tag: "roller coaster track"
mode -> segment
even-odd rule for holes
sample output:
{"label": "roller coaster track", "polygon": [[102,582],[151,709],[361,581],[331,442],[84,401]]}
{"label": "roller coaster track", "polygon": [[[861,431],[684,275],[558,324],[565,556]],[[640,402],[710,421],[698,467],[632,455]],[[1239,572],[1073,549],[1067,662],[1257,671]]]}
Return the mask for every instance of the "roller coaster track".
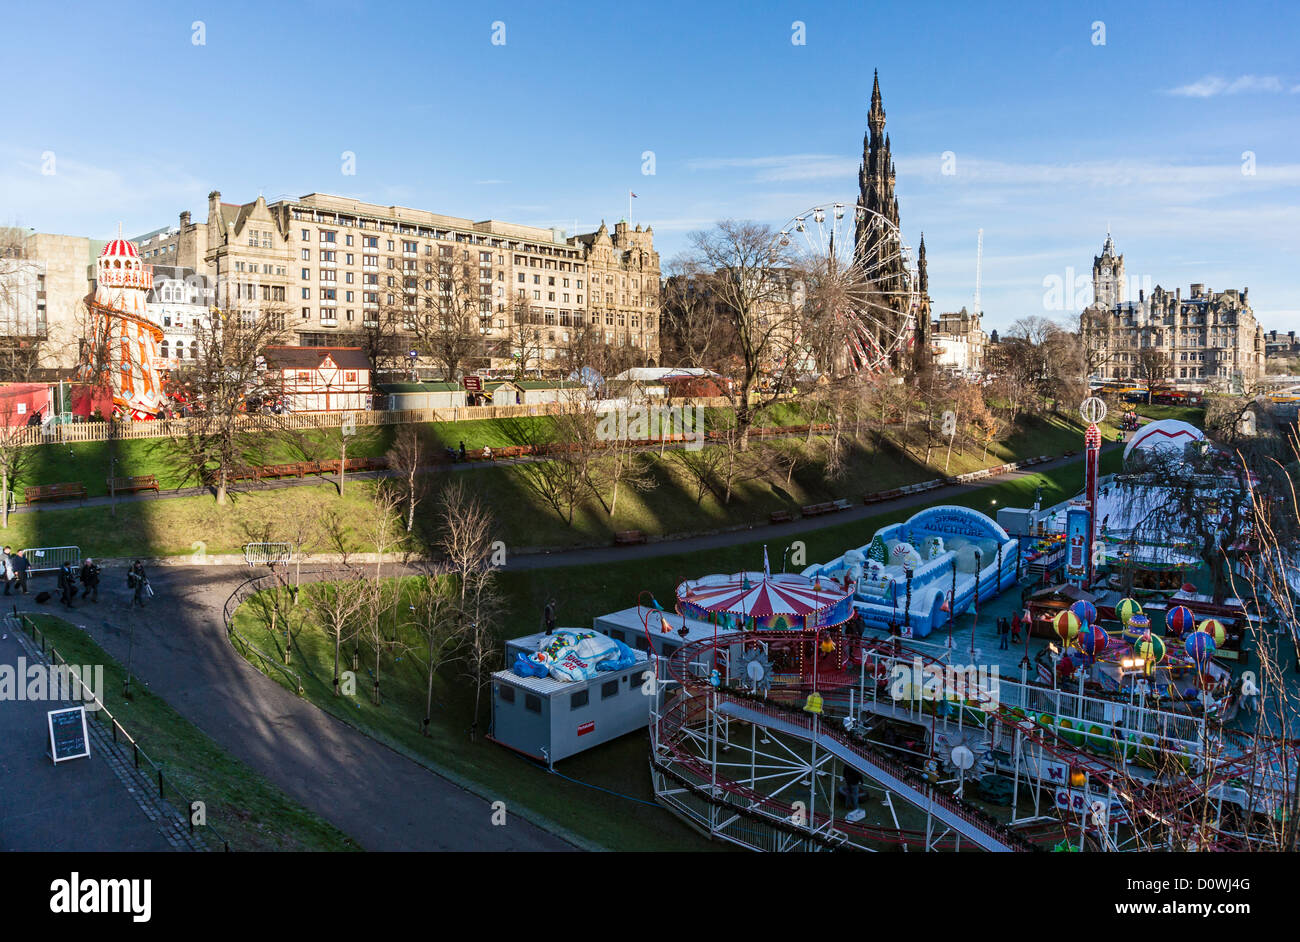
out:
{"label": "roller coaster track", "polygon": [[[1024,837],[955,796],[939,791],[915,772],[898,765],[879,749],[851,740],[825,722],[782,700],[799,702],[806,691],[802,685],[768,690],[764,698],[711,685],[698,668],[734,646],[753,643],[806,642],[810,639],[801,632],[732,633],[683,645],[668,661],[668,675],[683,686],[677,709],[701,713],[710,696],[718,713],[814,743],[980,847],[992,851],[1034,850]],[[1218,757],[1209,777],[1178,769],[1174,779],[1134,775],[1123,761],[1111,762],[1063,738],[1056,731],[984,695],[973,703],[986,716],[988,730],[995,722],[1073,772],[1085,772],[1094,792],[1105,788],[1123,803],[1131,822],[1162,825],[1183,840],[1206,842],[1196,800],[1204,799],[1208,786],[1253,774],[1264,761],[1296,761],[1296,742],[1280,740],[1252,744],[1236,733],[1224,738],[1238,754]],[[882,640],[836,637],[852,656],[908,665],[915,659],[942,670],[947,665],[928,655]],[[701,758],[675,746],[673,732],[689,719],[683,712],[664,728],[663,742],[668,749],[723,791],[745,787],[722,779]],[[863,828],[875,840],[923,839],[915,832]],[[847,706],[846,699],[822,690],[825,707]],[[1237,842],[1225,837],[1217,840],[1217,849],[1234,849]],[[750,801],[772,805],[770,797],[750,792]],[[1164,742],[1154,735],[1142,747],[1159,749]],[[850,826],[836,822],[835,827],[850,830]]]}

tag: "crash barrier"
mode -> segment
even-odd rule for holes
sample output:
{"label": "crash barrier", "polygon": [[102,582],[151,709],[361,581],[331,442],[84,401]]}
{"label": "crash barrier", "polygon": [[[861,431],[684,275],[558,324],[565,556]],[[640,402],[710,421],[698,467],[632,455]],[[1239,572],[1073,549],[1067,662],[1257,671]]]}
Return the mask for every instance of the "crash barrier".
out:
{"label": "crash barrier", "polygon": [[81,559],[79,547],[74,546],[25,548],[21,551],[29,564],[29,572],[58,571],[66,561],[75,569],[79,568]]}
{"label": "crash barrier", "polygon": [[281,564],[286,564],[292,562],[294,557],[292,543],[249,543],[244,546],[244,558],[247,565],[251,566]]}

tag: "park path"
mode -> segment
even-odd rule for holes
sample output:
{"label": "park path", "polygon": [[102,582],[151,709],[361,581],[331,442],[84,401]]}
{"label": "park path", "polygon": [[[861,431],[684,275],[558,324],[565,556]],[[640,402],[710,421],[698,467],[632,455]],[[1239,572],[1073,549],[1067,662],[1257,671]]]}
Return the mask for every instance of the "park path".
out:
{"label": "park path", "polygon": [[[490,825],[490,803],[313,706],[254,668],[231,647],[225,632],[221,609],[231,592],[251,574],[246,566],[160,566],[150,573],[156,596],[144,610],[132,609],[119,570],[106,571],[99,605],[83,602],[66,617],[83,628],[108,652],[125,664],[134,627],[133,668],[142,681],[229,752],[370,850],[507,850],[540,851],[573,849],[566,841],[514,815],[504,828]],[[870,505],[860,505],[834,515],[618,548],[604,546],[512,556],[508,570],[533,570],[705,550],[764,537],[779,539],[855,520],[937,502],[975,489],[1083,460],[1074,455],[968,484],[957,484]],[[40,609],[28,595],[15,602],[22,609]]]}
{"label": "park path", "polygon": [[115,658],[125,665],[134,628],[133,668],[139,679],[230,753],[371,851],[549,851],[573,849],[571,844],[514,814],[503,827],[490,824],[491,803],[403,756],[288,691],[246,662],[228,643],[221,612],[226,598],[249,573],[226,566],[157,570],[150,578],[156,594],[145,609],[131,609],[125,581],[106,573],[99,604],[78,600],[76,609],[68,613],[55,603],[38,606],[31,595],[16,600],[19,610],[52,611],[78,625]]}

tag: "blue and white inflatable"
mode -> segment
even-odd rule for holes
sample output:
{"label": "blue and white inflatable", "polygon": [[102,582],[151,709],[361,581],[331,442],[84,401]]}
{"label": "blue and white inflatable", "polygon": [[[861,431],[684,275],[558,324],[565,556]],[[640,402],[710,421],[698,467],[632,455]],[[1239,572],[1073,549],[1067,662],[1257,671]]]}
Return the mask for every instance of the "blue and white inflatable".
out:
{"label": "blue and white inflatable", "polygon": [[808,567],[802,574],[809,577],[820,576],[842,582],[847,578],[854,589],[853,606],[869,626],[885,629],[897,624],[905,637],[923,637],[948,622],[950,608],[954,617],[970,609],[978,591],[980,601],[997,595],[1015,582],[1018,545],[992,518],[968,508],[948,505],[925,509],[904,522],[881,528],[868,545],[851,550],[827,563]]}
{"label": "blue and white inflatable", "polygon": [[636,661],[635,652],[625,644],[595,631],[571,631],[561,630],[539,639],[537,652],[531,655],[518,654],[511,668],[516,675],[524,677],[548,677],[567,682],[590,679],[599,673],[631,667]]}

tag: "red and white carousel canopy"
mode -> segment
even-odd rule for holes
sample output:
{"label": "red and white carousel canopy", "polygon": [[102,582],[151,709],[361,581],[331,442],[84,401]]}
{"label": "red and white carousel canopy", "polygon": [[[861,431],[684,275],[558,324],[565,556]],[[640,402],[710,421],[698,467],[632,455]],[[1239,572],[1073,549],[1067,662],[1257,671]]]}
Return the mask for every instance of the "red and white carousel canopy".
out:
{"label": "red and white carousel canopy", "polygon": [[843,586],[826,579],[813,580],[794,574],[765,575],[755,572],[686,581],[678,587],[678,599],[705,610],[759,618],[775,615],[807,616],[818,613],[842,601],[849,593]]}

